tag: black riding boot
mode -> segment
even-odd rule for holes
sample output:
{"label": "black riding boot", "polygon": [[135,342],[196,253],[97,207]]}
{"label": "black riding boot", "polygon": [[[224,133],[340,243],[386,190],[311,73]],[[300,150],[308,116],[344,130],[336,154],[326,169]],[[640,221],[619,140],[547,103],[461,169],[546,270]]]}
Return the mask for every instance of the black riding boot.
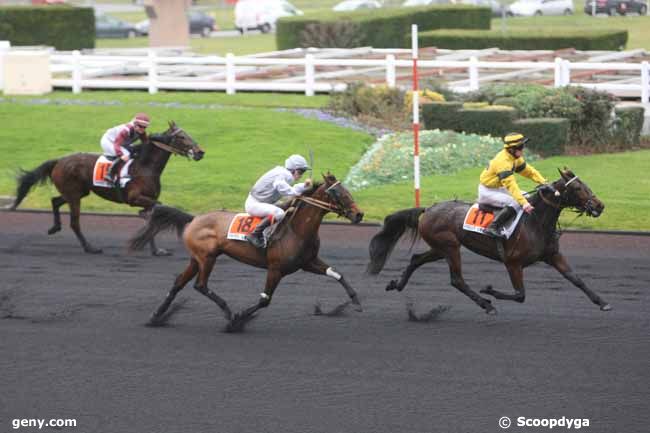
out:
{"label": "black riding boot", "polygon": [[253,245],[257,248],[261,249],[265,248],[265,244],[263,236],[263,233],[266,228],[270,226],[271,222],[271,217],[267,216],[257,225],[253,232],[246,235],[246,239]]}
{"label": "black riding boot", "polygon": [[104,180],[115,183],[117,180],[117,168],[121,159],[118,156],[117,158],[113,160],[110,167],[105,176]]}
{"label": "black riding boot", "polygon": [[499,238],[503,236],[501,232],[502,228],[507,224],[509,220],[517,214],[517,211],[513,208],[509,206],[506,206],[497,214],[491,224],[487,228],[485,233],[493,237]]}

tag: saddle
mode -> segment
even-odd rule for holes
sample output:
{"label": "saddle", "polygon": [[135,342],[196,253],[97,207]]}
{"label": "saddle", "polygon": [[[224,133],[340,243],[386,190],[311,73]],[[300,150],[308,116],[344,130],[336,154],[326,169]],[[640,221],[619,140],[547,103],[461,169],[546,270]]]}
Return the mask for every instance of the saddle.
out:
{"label": "saddle", "polygon": [[[474,203],[469,209],[465,217],[463,224],[463,230],[470,231],[486,235],[485,231],[495,218],[495,214],[503,208],[484,204]],[[506,239],[510,237],[515,230],[520,220],[523,213],[523,209],[520,209],[515,217],[511,219],[509,223],[505,225],[505,235]]]}

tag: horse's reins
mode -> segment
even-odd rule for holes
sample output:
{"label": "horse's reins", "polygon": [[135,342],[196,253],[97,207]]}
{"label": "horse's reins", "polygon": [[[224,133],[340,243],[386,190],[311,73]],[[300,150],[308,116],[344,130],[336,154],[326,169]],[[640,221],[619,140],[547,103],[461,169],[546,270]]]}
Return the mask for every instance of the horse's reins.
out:
{"label": "horse's reins", "polygon": [[[337,213],[339,215],[343,215],[343,212],[336,206],[329,202],[321,200],[315,199],[311,197],[298,196],[296,199],[305,203],[324,210]],[[327,193],[333,188],[340,184],[340,180],[328,187],[325,192]]]}
{"label": "horse's reins", "polygon": [[[165,143],[158,141],[154,140],[150,140],[155,146],[160,148],[161,149],[174,154],[186,156],[186,153],[175,148]],[[176,135],[183,131],[182,128],[177,128],[177,129],[173,131],[170,135],[173,139]]]}

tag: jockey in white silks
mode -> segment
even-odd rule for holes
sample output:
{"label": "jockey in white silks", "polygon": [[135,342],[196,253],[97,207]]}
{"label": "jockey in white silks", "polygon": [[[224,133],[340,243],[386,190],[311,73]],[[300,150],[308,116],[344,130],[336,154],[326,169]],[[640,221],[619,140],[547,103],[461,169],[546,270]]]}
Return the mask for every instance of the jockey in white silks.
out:
{"label": "jockey in white silks", "polygon": [[264,248],[263,230],[273,223],[281,221],[285,215],[285,211],[274,204],[283,197],[300,195],[313,186],[310,178],[303,183],[299,183],[292,186],[291,184],[299,179],[309,167],[304,157],[295,154],[287,157],[284,167],[277,166],[266,173],[254,184],[245,203],[245,210],[250,215],[264,218],[255,229],[255,230],[246,236],[247,240],[257,248]]}

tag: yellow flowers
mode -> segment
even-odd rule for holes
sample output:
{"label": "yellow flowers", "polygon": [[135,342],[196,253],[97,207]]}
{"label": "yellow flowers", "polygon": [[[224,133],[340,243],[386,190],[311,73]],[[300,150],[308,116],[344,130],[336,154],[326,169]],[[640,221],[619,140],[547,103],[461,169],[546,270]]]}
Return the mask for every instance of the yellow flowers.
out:
{"label": "yellow flowers", "polygon": [[[425,103],[438,102],[445,102],[444,96],[439,93],[432,91],[428,89],[418,91],[418,95],[419,106]],[[405,106],[408,110],[412,110],[412,91],[407,91],[404,98]]]}

